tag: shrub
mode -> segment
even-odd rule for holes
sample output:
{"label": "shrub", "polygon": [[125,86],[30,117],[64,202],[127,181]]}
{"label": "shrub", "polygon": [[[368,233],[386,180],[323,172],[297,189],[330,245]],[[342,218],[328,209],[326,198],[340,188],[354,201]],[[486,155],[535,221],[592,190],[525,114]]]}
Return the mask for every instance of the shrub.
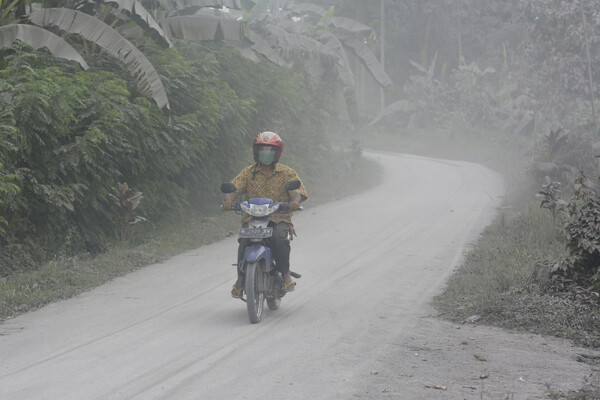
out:
{"label": "shrub", "polygon": [[590,279],[597,287],[600,276],[600,194],[597,189],[591,187],[585,176],[581,175],[575,182],[575,192],[567,207],[567,218],[562,232],[566,238],[569,255],[566,260],[557,263],[553,271],[560,273],[568,277],[576,277],[578,281]]}

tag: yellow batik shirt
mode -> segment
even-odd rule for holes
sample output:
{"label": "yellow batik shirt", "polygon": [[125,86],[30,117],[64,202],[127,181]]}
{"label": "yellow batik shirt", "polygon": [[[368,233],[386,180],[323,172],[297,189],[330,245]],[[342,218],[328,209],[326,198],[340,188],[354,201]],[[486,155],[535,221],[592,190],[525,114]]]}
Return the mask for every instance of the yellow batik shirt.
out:
{"label": "yellow batik shirt", "polygon": [[[268,177],[262,170],[260,166],[252,165],[244,169],[234,178],[232,182],[236,187],[236,193],[246,200],[250,198],[261,197],[269,198],[275,201],[290,202],[293,194],[300,193],[302,202],[308,198],[306,190],[303,183],[300,188],[286,193],[284,186],[287,182],[292,180],[299,179],[297,174],[292,168],[276,163],[274,173]],[[291,218],[294,212],[278,212],[269,216],[269,220],[275,223],[284,222],[291,224]],[[252,218],[244,213],[244,222],[248,221]]]}

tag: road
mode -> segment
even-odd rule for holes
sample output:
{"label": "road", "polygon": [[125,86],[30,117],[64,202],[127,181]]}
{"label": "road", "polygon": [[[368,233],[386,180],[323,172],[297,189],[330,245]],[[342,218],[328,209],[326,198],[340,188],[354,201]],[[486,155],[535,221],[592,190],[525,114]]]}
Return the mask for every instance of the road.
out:
{"label": "road", "polygon": [[[552,386],[577,388],[588,368],[571,360],[577,350],[561,341],[537,336],[509,333],[485,327],[457,326],[434,318],[430,301],[460,263],[465,249],[492,219],[502,203],[504,185],[500,176],[480,165],[387,153],[368,153],[384,166],[384,182],[371,191],[313,208],[307,201],[304,212],[294,216],[298,235],[292,246],[292,269],[303,274],[295,291],[284,298],[279,311],[266,310],[261,324],[249,324],[244,303],[229,296],[235,273],[236,238],[192,250],[118,279],[82,295],[6,321],[0,325],[0,399],[140,399],[354,399],[507,398],[539,398]],[[477,353],[487,361],[472,359]],[[559,370],[542,374],[543,369]]]}

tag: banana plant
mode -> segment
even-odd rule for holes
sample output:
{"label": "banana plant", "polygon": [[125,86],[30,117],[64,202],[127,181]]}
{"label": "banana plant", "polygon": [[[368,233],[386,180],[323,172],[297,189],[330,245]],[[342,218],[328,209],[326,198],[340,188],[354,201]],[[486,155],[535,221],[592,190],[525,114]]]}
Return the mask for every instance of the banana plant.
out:
{"label": "banana plant", "polygon": [[145,95],[154,99],[159,108],[169,108],[168,97],[158,73],[142,52],[141,52],[115,30],[97,18],[81,12],[64,8],[44,8],[34,11],[30,16],[30,22],[41,27],[57,27],[66,32],[79,34],[87,40],[95,43],[108,53],[122,61],[136,81],[141,92]]}
{"label": "banana plant", "polygon": [[[18,21],[25,13],[25,0],[0,0],[0,26],[7,17],[8,17],[11,11],[15,10],[15,17]],[[3,4],[7,4],[6,7],[2,10]]]}
{"label": "banana plant", "polygon": [[[167,95],[159,75],[143,53],[120,34],[114,27],[120,20],[131,20],[160,39],[166,46],[172,46],[171,42],[158,23],[138,0],[77,0],[58,2],[70,8],[40,8],[39,3],[33,6],[34,11],[24,19],[15,19],[9,22],[18,28],[3,28],[0,34],[0,48],[11,45],[16,39],[29,43],[35,48],[46,47],[56,56],[76,61],[86,70],[88,66],[80,55],[60,37],[47,30],[40,28],[57,27],[68,33],[76,33],[124,63],[135,80],[139,89],[144,95],[153,99],[159,108],[170,109]],[[17,0],[13,0],[0,14],[0,24],[8,20],[9,12],[19,4]],[[113,15],[111,27],[100,19],[106,19],[108,14]],[[38,26],[23,25],[24,20]],[[2,8],[2,0],[0,0],[0,11]],[[42,6],[48,5],[43,2]]]}
{"label": "banana plant", "polygon": [[204,14],[202,15],[187,15],[170,17],[162,20],[161,23],[164,30],[168,35],[174,38],[186,40],[209,40],[213,41],[217,40],[238,41],[242,41],[246,35],[244,24],[238,20],[220,17],[213,15]]}
{"label": "banana plant", "polygon": [[164,33],[161,27],[149,11],[145,8],[143,6],[139,0],[104,0],[103,3],[113,7],[112,14],[121,19],[131,19],[141,28],[149,32],[169,47],[172,47],[169,37]]}
{"label": "banana plant", "polygon": [[[374,55],[365,43],[365,37],[373,36],[373,31],[365,25],[353,20],[333,15],[333,8],[326,10],[316,5],[308,3],[297,4],[291,0],[235,0],[160,0],[161,5],[170,7],[170,16],[159,20],[163,29],[172,39],[195,40],[226,40],[239,45],[243,50],[242,54],[256,61],[261,55],[271,62],[286,67],[291,67],[297,63],[303,63],[313,75],[320,76],[329,71],[333,71],[342,84],[350,116],[354,117],[358,115],[356,98],[354,73],[351,67],[355,60],[359,61],[381,87],[386,88],[392,86],[392,82]],[[225,7],[244,12],[242,19],[237,12],[231,16],[224,12],[214,12],[217,7]],[[212,12],[201,12],[209,8]]]}

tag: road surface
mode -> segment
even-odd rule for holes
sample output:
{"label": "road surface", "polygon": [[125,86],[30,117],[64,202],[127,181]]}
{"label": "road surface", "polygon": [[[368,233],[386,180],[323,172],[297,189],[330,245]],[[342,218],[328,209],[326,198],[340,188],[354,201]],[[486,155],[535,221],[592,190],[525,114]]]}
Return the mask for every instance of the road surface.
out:
{"label": "road surface", "polygon": [[[236,238],[193,250],[138,271],[72,299],[11,319],[0,325],[0,399],[140,399],[305,399],[427,399],[540,398],[550,389],[578,389],[588,368],[572,359],[578,350],[558,340],[482,327],[458,326],[433,318],[429,300],[443,289],[445,281],[461,262],[464,251],[491,220],[502,203],[503,182],[500,176],[480,165],[387,153],[368,153],[384,166],[383,184],[368,192],[313,208],[307,201],[304,212],[294,216],[299,237],[293,242],[292,269],[303,274],[295,292],[286,295],[278,312],[266,310],[261,324],[249,324],[244,303],[229,296],[235,273]],[[237,218],[230,213],[222,218]]]}

